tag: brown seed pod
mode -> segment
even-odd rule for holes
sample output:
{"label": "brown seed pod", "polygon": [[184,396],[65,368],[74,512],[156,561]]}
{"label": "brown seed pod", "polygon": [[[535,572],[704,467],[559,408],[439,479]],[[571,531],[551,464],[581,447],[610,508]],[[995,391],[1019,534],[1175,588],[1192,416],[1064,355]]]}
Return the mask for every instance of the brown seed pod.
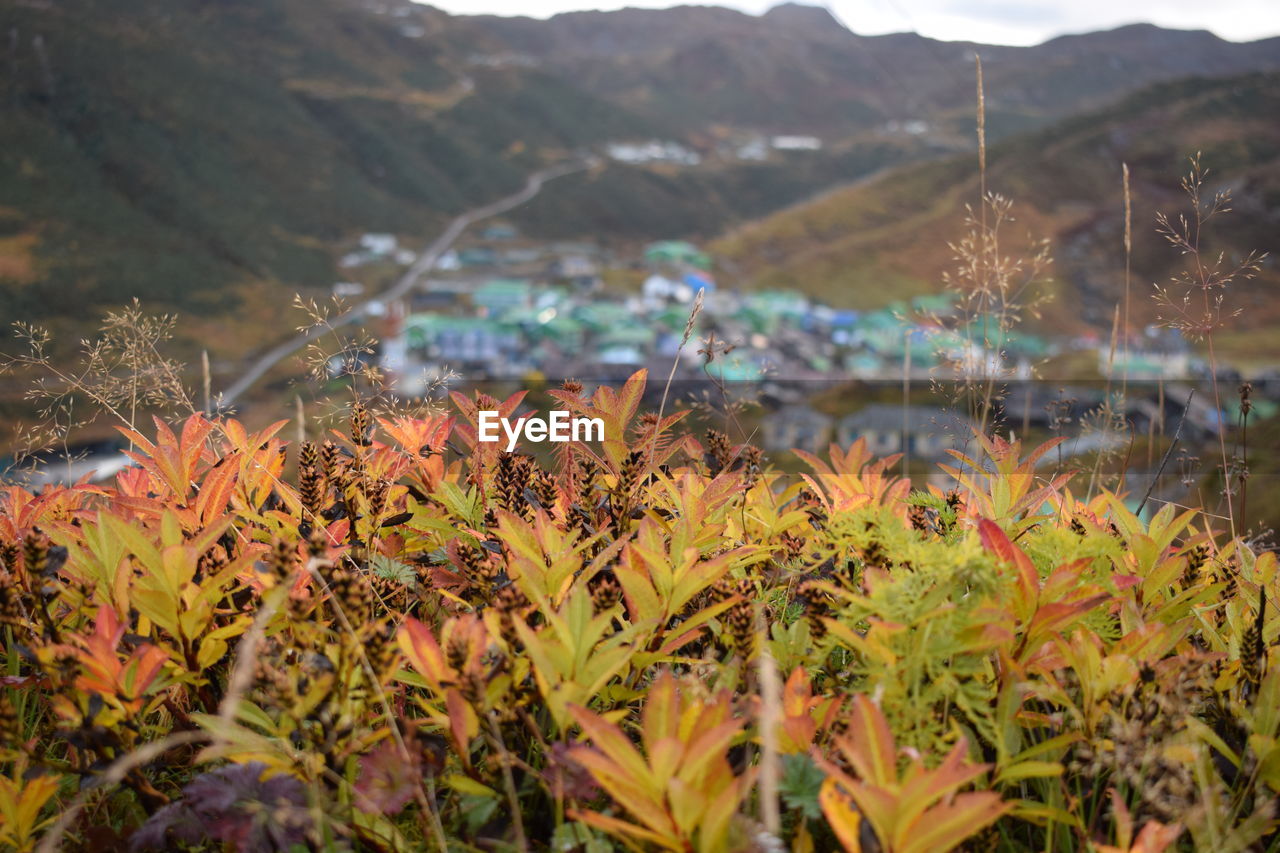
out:
{"label": "brown seed pod", "polygon": [[0,542],[0,568],[12,572],[16,571],[19,552],[19,547],[16,542],[7,541],[5,542]]}
{"label": "brown seed pod", "polygon": [[730,607],[725,616],[725,623],[737,651],[744,659],[749,657],[754,649],[755,631],[755,609],[752,601],[743,598]]}
{"label": "brown seed pod", "polygon": [[320,460],[320,454],[319,449],[315,442],[311,441],[303,441],[299,448],[299,467],[318,467]]}
{"label": "brown seed pod", "polygon": [[591,595],[594,613],[598,614],[609,610],[616,606],[622,598],[623,590],[613,570],[606,568],[592,577],[588,584],[588,589]]}
{"label": "brown seed pod", "polygon": [[293,575],[298,565],[298,559],[296,543],[291,543],[281,539],[277,539],[265,558],[265,562],[272,576],[279,582],[283,582]]}
{"label": "brown seed pod", "polygon": [[463,575],[473,583],[481,585],[488,585],[497,579],[501,572],[501,566],[490,557],[487,550],[473,546],[463,541],[459,540],[456,547],[457,565]]}
{"label": "brown seed pod", "polygon": [[326,480],[332,480],[338,468],[340,459],[342,454],[338,445],[331,440],[326,439],[321,447],[320,455],[321,463],[321,468],[323,475]]}
{"label": "brown seed pod", "polygon": [[0,625],[7,625],[18,627],[24,624],[23,615],[24,611],[22,593],[13,576],[6,572],[0,572]]}
{"label": "brown seed pod", "polygon": [[340,606],[348,621],[354,626],[362,625],[372,617],[372,607],[373,599],[372,590],[367,580],[361,575],[347,568],[337,567],[331,572],[328,582],[333,600]]}
{"label": "brown seed pod", "polygon": [[377,520],[385,512],[387,499],[391,485],[390,481],[384,478],[366,479],[362,483],[370,517]]}
{"label": "brown seed pod", "polygon": [[319,466],[314,464],[300,466],[299,475],[299,496],[304,512],[303,516],[304,520],[319,513],[323,508],[325,481]]}
{"label": "brown seed pod", "polygon": [[719,430],[712,429],[707,431],[705,444],[706,460],[713,475],[719,473],[729,462],[731,458],[731,447],[728,436]]}
{"label": "brown seed pod", "polygon": [[816,642],[824,638],[827,631],[824,619],[831,615],[830,596],[821,587],[820,582],[810,580],[802,583],[798,588],[797,600],[804,606],[804,614],[810,630],[810,637]]}
{"label": "brown seed pod", "polygon": [[559,491],[553,477],[545,471],[538,471],[534,476],[531,487],[542,509],[550,513],[555,510],[558,502]]}
{"label": "brown seed pod", "polygon": [[24,568],[28,579],[41,575],[47,567],[50,544],[49,537],[37,527],[33,527],[23,541],[23,552]]}
{"label": "brown seed pod", "polygon": [[529,485],[532,462],[531,458],[522,454],[504,453],[499,457],[495,481],[495,489],[500,507],[528,519],[533,517],[533,509],[523,494]]}
{"label": "brown seed pod", "polygon": [[525,616],[524,611],[530,606],[530,602],[521,590],[514,584],[508,584],[495,591],[492,602],[492,607],[500,614],[500,628],[503,639],[513,647],[519,645],[519,638],[514,626],[516,619],[524,620]]}
{"label": "brown seed pod", "polygon": [[371,421],[369,413],[365,405],[361,401],[357,400],[352,403],[350,410],[350,433],[353,444],[358,447],[367,447],[371,445]]}

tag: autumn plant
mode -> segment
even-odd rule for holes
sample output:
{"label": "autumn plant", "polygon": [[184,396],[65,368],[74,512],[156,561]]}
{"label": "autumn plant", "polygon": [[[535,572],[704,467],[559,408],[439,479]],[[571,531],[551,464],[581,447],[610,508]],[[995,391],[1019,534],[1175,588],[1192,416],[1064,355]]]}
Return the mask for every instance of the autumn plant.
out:
{"label": "autumn plant", "polygon": [[0,492],[0,612],[7,669],[0,687],[0,845],[17,850],[86,849],[613,850],[1279,849],[1280,677],[1275,666],[1277,558],[1223,537],[1204,514],[1167,507],[1143,521],[1109,490],[1080,497],[1069,475],[1041,476],[1035,461],[1053,450],[980,434],[950,469],[955,488],[916,487],[860,443],[802,457],[808,473],[784,476],[754,449],[686,431],[684,413],[643,415],[644,372],[616,389],[568,385],[552,393],[558,404],[607,424],[604,442],[567,445],[547,461],[476,440],[477,411],[526,412],[525,399],[455,395],[450,415],[379,418],[358,402],[343,427],[302,445],[283,440],[284,422],[253,433],[234,420],[191,415],[183,423],[125,430],[133,464],[111,481]]}

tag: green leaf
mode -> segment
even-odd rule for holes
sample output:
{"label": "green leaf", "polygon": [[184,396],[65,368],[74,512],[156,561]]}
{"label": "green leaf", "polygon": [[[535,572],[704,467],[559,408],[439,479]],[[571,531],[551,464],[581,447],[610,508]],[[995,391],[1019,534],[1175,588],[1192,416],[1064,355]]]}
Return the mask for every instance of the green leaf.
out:
{"label": "green leaf", "polygon": [[499,802],[496,797],[483,796],[463,795],[460,799],[459,805],[469,831],[472,835],[488,822],[497,808]]}
{"label": "green leaf", "polygon": [[370,566],[374,574],[378,577],[406,585],[412,585],[416,579],[416,573],[413,567],[381,554],[375,554],[370,561]]}
{"label": "green leaf", "polygon": [[821,808],[818,797],[825,776],[808,755],[803,753],[795,753],[782,756],[783,771],[779,786],[779,791],[784,802],[789,808],[799,810],[806,819],[815,819],[821,816]]}
{"label": "green leaf", "polygon": [[551,840],[550,849],[559,853],[611,853],[614,849],[613,845],[598,836],[587,825],[577,822],[569,822],[560,825],[555,831]]}

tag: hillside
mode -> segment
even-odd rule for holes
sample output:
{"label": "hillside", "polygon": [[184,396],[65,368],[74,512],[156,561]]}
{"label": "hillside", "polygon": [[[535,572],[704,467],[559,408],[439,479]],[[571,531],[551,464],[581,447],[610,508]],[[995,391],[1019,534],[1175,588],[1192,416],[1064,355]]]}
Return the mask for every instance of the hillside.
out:
{"label": "hillside", "polygon": [[[30,261],[0,289],[0,315],[29,317],[121,302],[131,295],[195,311],[226,308],[229,285],[281,280],[293,285],[330,280],[335,242],[357,229],[427,233],[447,215],[518,187],[525,174],[546,158],[543,149],[559,150],[650,127],[621,110],[539,74],[477,74],[462,81],[450,70],[455,58],[437,40],[402,37],[390,22],[338,0],[265,0],[254,3],[133,0],[108,9],[87,2],[10,6],[0,15],[4,31],[18,34],[0,122],[0,185],[5,189],[0,234],[32,240]],[[423,9],[415,27],[442,27],[444,16]]]}
{"label": "hillside", "polygon": [[[1135,319],[1151,315],[1150,283],[1167,280],[1180,258],[1154,231],[1156,212],[1176,213],[1186,207],[1178,186],[1189,156],[1200,150],[1211,171],[1207,189],[1233,188],[1234,211],[1216,222],[1204,248],[1234,257],[1254,248],[1274,255],[1258,279],[1229,296],[1232,304],[1245,308],[1244,328],[1274,322],[1279,310],[1273,290],[1280,277],[1273,258],[1280,246],[1280,128],[1273,119],[1280,107],[1280,74],[1257,74],[1215,81],[1189,80],[1159,85],[1112,106],[994,146],[989,153],[988,189],[1013,198],[1018,221],[1006,231],[1012,251],[1027,232],[1052,240],[1059,305],[1049,316],[1054,324],[1107,326],[1123,289],[1123,212],[1121,162],[1127,162],[1132,172],[1134,246],[1133,271]],[[962,155],[944,161],[903,168],[865,184],[838,191],[730,233],[713,246],[726,265],[758,286],[797,286],[839,305],[875,307],[909,294],[936,291],[953,260],[947,244],[964,234],[964,206],[978,199],[976,156]]]}
{"label": "hillside", "polygon": [[[968,144],[970,45],[941,43],[911,35],[860,38],[814,8],[782,6],[759,18],[715,7],[574,14],[542,21],[451,16],[428,6],[373,0],[127,0],[105,5],[82,0],[22,0],[0,7],[6,73],[0,80],[0,316],[74,322],[137,295],[147,304],[213,320],[233,314],[254,320],[218,342],[233,353],[252,346],[277,321],[246,309],[249,294],[327,287],[336,274],[334,260],[361,231],[388,231],[423,240],[453,214],[509,192],[538,166],[620,139],[674,139],[709,153],[728,132],[821,134],[824,150],[757,163],[710,158],[693,170],[610,165],[567,180],[514,216],[533,236],[636,240],[681,236],[708,237],[889,165],[932,157]],[[981,48],[989,69],[991,132],[1031,126],[1176,72],[1214,74],[1280,66],[1280,41],[1232,44],[1209,35],[1140,27],[1052,41],[1036,48]],[[924,133],[884,132],[890,118],[925,121]]]}

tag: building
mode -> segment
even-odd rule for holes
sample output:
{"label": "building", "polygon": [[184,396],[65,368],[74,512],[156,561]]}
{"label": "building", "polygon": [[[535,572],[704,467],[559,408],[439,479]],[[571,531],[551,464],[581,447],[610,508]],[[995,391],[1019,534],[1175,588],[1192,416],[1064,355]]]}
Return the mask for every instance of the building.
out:
{"label": "building", "polygon": [[617,161],[632,164],[665,163],[692,166],[701,162],[701,158],[697,153],[675,141],[650,140],[642,142],[628,142],[612,143],[606,146],[607,156]]}
{"label": "building", "polygon": [[481,233],[482,240],[491,241],[498,241],[513,240],[519,236],[519,230],[514,226],[507,223],[495,223],[485,227]]}
{"label": "building", "polygon": [[398,248],[398,240],[394,235],[382,233],[365,233],[360,239],[360,247],[370,255],[382,257],[392,255]]}
{"label": "building", "polygon": [[822,142],[818,137],[803,135],[778,135],[771,138],[771,145],[775,150],[786,151],[816,151],[822,149]]}
{"label": "building", "polygon": [[644,252],[644,260],[650,267],[669,266],[682,266],[708,270],[711,266],[711,257],[697,249],[693,244],[683,241],[660,241],[648,245]]}
{"label": "building", "polygon": [[471,298],[473,305],[490,316],[497,316],[508,310],[533,307],[532,285],[525,279],[499,279],[491,279],[472,291]]}
{"label": "building", "polygon": [[869,449],[878,456],[904,452],[915,458],[938,460],[947,458],[946,449],[959,449],[972,437],[973,425],[968,419],[936,407],[874,403],[842,419],[837,428],[837,437],[840,444],[846,446],[861,438],[865,438]]}
{"label": "building", "polygon": [[761,437],[763,445],[767,450],[782,451],[796,449],[816,454],[824,450],[831,440],[834,419],[807,406],[787,406],[765,417],[761,423]]}
{"label": "building", "polygon": [[497,254],[492,248],[484,247],[472,247],[461,250],[457,254],[458,268],[486,266],[497,265],[499,258]]}
{"label": "building", "polygon": [[459,368],[475,368],[490,374],[494,366],[512,359],[521,349],[519,334],[485,318],[451,316],[435,314],[418,314],[407,317],[404,323],[407,350],[429,361]]}

